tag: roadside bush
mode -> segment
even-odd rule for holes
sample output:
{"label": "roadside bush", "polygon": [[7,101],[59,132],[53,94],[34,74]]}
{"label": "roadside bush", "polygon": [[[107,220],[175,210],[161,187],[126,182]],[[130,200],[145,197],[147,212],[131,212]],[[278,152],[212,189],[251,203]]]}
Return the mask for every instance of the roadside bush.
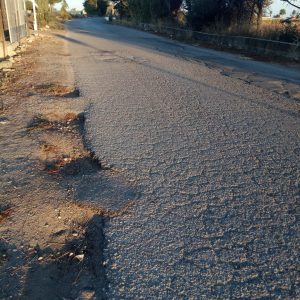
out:
{"label": "roadside bush", "polygon": [[203,26],[200,30],[204,32],[222,34],[224,35],[245,36],[265,39],[293,43],[300,43],[300,23],[291,23],[289,24],[281,23],[280,20],[269,20],[262,23],[259,29],[257,29],[257,26],[253,24],[249,26],[248,24],[239,26],[232,26],[226,27],[223,23],[215,22],[208,26]]}
{"label": "roadside bush", "polygon": [[299,43],[300,41],[300,32],[299,28],[295,25],[286,25],[288,26],[284,26],[282,30],[279,32],[279,36],[278,40],[291,43]]}
{"label": "roadside bush", "polygon": [[89,15],[97,15],[104,16],[106,13],[108,5],[109,5],[108,0],[85,0],[83,3],[85,10]]}
{"label": "roadside bush", "polygon": [[294,23],[286,24],[282,23],[278,20],[279,21],[266,22],[262,24],[259,31],[256,31],[250,32],[250,35],[261,38],[279,41],[291,43],[299,43],[300,39],[300,24],[292,24]]}
{"label": "roadside bush", "polygon": [[63,21],[71,19],[71,16],[68,11],[68,5],[66,1],[67,0],[62,0],[62,4],[60,12],[60,16]]}
{"label": "roadside bush", "polygon": [[28,10],[32,11],[33,9],[33,5],[31,1],[28,0],[25,2],[26,6],[26,10]]}
{"label": "roadside bush", "polygon": [[[37,6],[38,4],[37,13],[37,17],[39,25],[39,27],[44,27],[47,25],[51,28],[57,29],[61,29],[64,27],[63,26],[62,22],[66,20],[71,18],[71,15],[67,12],[68,6],[66,0],[37,0]],[[61,11],[58,13],[53,10],[53,5],[59,2],[63,3],[62,4]]]}
{"label": "roadside bush", "polygon": [[[120,10],[120,16],[129,16],[133,19],[137,21],[144,22],[149,22],[159,20],[157,19],[167,18],[171,16],[173,12],[177,12],[180,7],[182,3],[182,0],[128,0],[124,0],[117,4],[117,9]],[[127,9],[127,12],[123,11]]]}
{"label": "roadside bush", "polygon": [[48,0],[37,0],[38,9],[37,11],[37,15],[39,26],[43,27],[44,26],[48,25],[51,15],[50,13],[49,4]]}

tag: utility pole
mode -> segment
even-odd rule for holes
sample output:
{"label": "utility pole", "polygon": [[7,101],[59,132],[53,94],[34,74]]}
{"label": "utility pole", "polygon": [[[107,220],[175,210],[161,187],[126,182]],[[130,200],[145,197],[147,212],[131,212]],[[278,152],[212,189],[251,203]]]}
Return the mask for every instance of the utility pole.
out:
{"label": "utility pole", "polygon": [[34,34],[37,35],[38,33],[37,19],[36,14],[36,6],[37,6],[35,2],[35,0],[31,0],[33,7],[34,22],[33,24],[34,30]]}

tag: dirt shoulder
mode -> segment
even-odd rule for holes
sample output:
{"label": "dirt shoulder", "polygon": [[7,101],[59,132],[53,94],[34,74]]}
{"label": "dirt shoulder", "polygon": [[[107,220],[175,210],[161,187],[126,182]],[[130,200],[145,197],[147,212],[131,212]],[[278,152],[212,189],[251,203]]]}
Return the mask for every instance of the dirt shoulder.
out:
{"label": "dirt shoulder", "polygon": [[51,33],[47,33],[40,36],[27,46],[25,51],[18,56],[12,70],[5,73],[1,81],[0,108],[0,149],[1,153],[0,166],[0,299],[7,299],[101,299],[105,298],[107,284],[105,274],[103,251],[105,244],[103,226],[112,213],[97,206],[75,201],[75,186],[82,176],[101,172],[101,164],[87,147],[84,137],[84,111],[87,104],[74,85],[74,79],[69,60],[68,50],[64,42]]}

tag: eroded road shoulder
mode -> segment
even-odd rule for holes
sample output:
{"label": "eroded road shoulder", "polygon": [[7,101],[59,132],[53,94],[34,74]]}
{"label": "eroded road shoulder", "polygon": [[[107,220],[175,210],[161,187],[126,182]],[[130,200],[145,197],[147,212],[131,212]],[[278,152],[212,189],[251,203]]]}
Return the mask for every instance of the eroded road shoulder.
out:
{"label": "eroded road shoulder", "polygon": [[0,113],[0,150],[1,154],[0,167],[1,178],[0,203],[0,299],[7,299],[76,299],[106,299],[107,282],[104,265],[103,250],[106,244],[103,229],[108,219],[123,212],[125,205],[113,210],[98,198],[94,201],[85,196],[96,183],[100,194],[107,192],[107,182],[114,183],[119,186],[123,193],[134,192],[134,185],[129,185],[115,169],[106,167],[104,171],[98,159],[89,148],[84,136],[84,127],[86,102],[74,86],[72,71],[70,67],[68,50],[64,42],[50,34],[45,34],[36,39],[19,58],[12,72],[2,80],[0,100],[3,104]]}

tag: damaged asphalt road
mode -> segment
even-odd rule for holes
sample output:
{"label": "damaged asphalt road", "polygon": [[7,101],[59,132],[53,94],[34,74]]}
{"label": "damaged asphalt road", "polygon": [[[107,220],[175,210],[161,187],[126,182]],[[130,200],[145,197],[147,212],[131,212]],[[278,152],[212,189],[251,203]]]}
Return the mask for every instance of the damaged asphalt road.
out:
{"label": "damaged asphalt road", "polygon": [[20,52],[14,59],[13,72],[0,72],[0,299],[157,299],[299,299],[299,294],[299,195],[300,183],[299,160],[299,73],[296,68],[255,62],[243,57],[190,46],[147,33],[108,24],[98,18],[68,22],[68,31],[45,32],[21,47]]}
{"label": "damaged asphalt road", "polygon": [[[97,18],[68,22],[68,43],[77,83],[83,96],[91,100],[86,123],[87,135],[93,149],[101,161],[121,171],[128,181],[135,182],[139,195],[126,214],[111,219],[105,226],[106,247],[105,252],[108,285],[108,299],[181,299],[252,298],[263,299],[276,298],[295,299],[300,298],[298,264],[299,260],[299,231],[298,227],[300,174],[299,165],[299,101],[285,95],[298,95],[300,74],[289,68],[246,61],[232,54],[218,53],[218,65],[211,66],[215,51],[189,46],[147,33],[108,24]],[[251,76],[258,85],[223,72],[228,68],[235,69],[239,61],[243,76]],[[197,62],[191,56],[191,51],[198,53]],[[250,71],[245,67],[245,63],[252,66]]]}

